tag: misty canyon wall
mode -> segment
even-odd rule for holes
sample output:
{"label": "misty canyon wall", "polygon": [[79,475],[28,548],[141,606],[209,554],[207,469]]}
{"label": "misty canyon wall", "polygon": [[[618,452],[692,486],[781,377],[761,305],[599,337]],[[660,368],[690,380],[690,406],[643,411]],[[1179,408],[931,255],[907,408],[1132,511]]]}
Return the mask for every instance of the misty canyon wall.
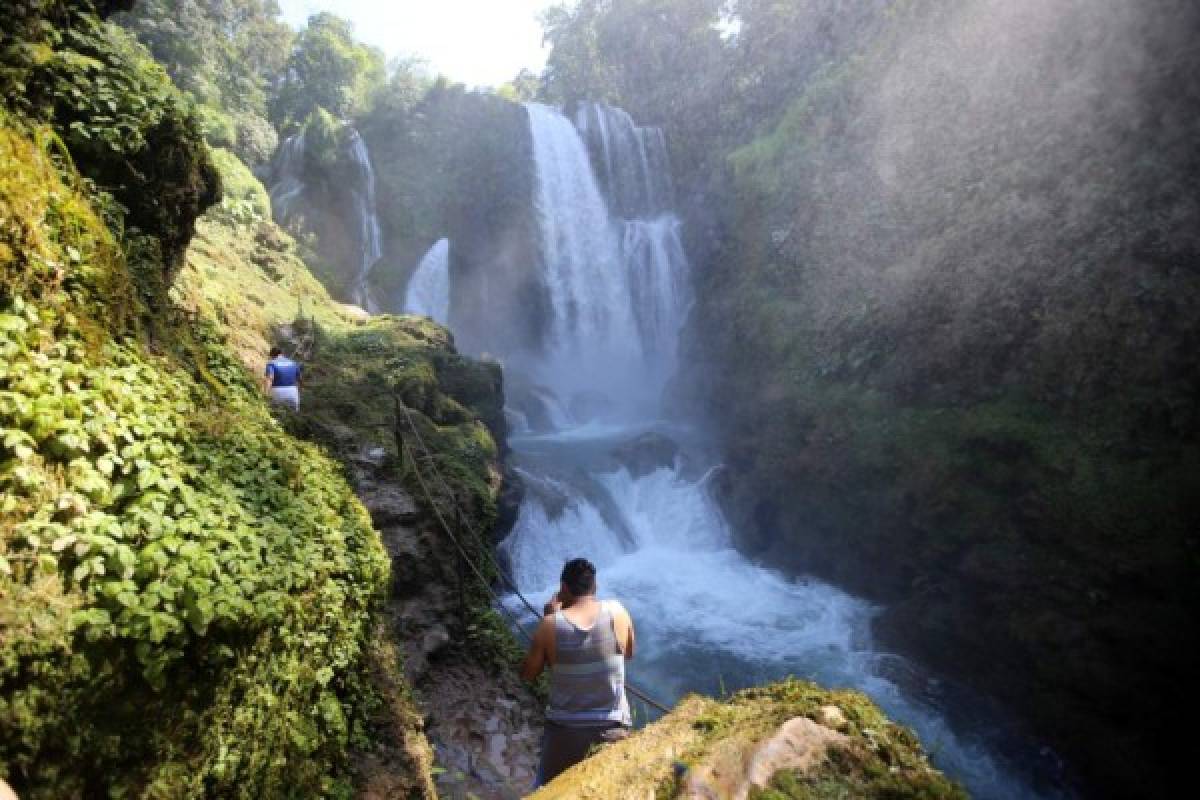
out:
{"label": "misty canyon wall", "polygon": [[1191,38],[1200,25],[1196,7],[1184,2],[929,2],[893,3],[865,28],[873,33],[810,69],[769,124],[725,153],[723,193],[691,175],[716,204],[688,220],[699,276],[683,392],[720,428],[727,459],[724,494],[743,548],[770,561],[825,576],[888,604],[878,630],[899,647],[1009,702],[1076,765],[1100,795],[1152,792],[1181,746],[1171,736],[1179,692],[1196,665],[1180,657],[1195,644],[1195,540],[1200,492],[1200,362],[1200,208],[1194,188],[1200,176],[1200,60]]}

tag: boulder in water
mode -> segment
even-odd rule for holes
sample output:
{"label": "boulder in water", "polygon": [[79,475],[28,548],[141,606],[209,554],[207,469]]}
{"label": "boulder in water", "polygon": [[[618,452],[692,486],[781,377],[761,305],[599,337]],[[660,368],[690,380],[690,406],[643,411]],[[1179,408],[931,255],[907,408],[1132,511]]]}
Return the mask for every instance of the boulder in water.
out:
{"label": "boulder in water", "polygon": [[679,452],[678,444],[665,435],[655,432],[646,432],[620,445],[611,452],[612,457],[629,471],[633,477],[638,478],[664,467],[673,467]]}

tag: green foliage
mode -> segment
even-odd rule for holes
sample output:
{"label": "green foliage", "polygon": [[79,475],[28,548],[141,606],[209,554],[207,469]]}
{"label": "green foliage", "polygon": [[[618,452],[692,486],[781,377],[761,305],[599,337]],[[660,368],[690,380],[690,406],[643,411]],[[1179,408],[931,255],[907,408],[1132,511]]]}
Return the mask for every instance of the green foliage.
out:
{"label": "green foliage", "polygon": [[227,220],[240,225],[250,224],[269,219],[271,215],[270,200],[265,188],[236,155],[227,150],[217,149],[212,151],[212,160],[221,178],[223,195],[217,212]]}
{"label": "green foliage", "polygon": [[308,118],[316,109],[321,108],[341,119],[348,119],[363,111],[372,93],[385,82],[386,72],[382,53],[355,41],[350,23],[330,13],[320,13],[310,18],[307,27],[298,34],[288,60],[283,81],[271,104],[271,118],[280,130],[293,128]]}
{"label": "green foliage", "polygon": [[273,85],[280,79],[290,48],[292,33],[278,16],[278,6],[270,0],[142,0],[131,13],[118,16],[116,21],[133,32],[165,68],[177,86],[196,101],[206,122],[205,132],[211,145],[230,148],[252,166],[268,161],[278,140],[266,119],[268,96]]}
{"label": "green foliage", "polygon": [[703,97],[719,87],[708,83],[717,77],[723,49],[718,24],[723,3],[718,0],[584,0],[578,3],[554,6],[542,13],[545,40],[552,46],[543,79],[550,98],[567,103],[582,99],[603,100],[626,106],[644,120],[662,121],[689,106],[704,102]]}
{"label": "green foliage", "polygon": [[52,124],[80,172],[114,198],[106,213],[130,233],[133,246],[141,233],[156,239],[159,257],[156,273],[142,288],[147,295],[160,293],[179,263],[191,233],[192,221],[219,196],[219,180],[209,160],[189,105],[170,82],[165,73],[135,41],[114,26],[100,22],[82,6],[70,6],[54,24],[43,22],[33,39],[19,41],[0,51],[0,85],[11,90],[5,99],[22,115]]}
{"label": "green foliage", "polygon": [[[122,252],[88,202],[85,183],[66,170],[76,189],[59,179],[60,168],[13,121],[6,119],[0,133],[0,158],[8,167],[0,193],[0,432],[0,628],[0,759],[6,779],[28,798],[92,795],[171,797],[331,796],[345,793],[345,746],[361,723],[359,671],[372,608],[387,585],[388,561],[366,515],[334,464],[316,448],[290,438],[272,419],[251,380],[209,326],[163,310],[156,356],[136,339],[139,301]],[[157,251],[146,238],[145,260]],[[37,139],[55,141],[43,128]]]}
{"label": "green foliage", "polygon": [[522,69],[512,80],[497,88],[497,95],[511,102],[518,103],[530,102],[537,98],[542,89],[542,81],[540,77],[527,69]]}

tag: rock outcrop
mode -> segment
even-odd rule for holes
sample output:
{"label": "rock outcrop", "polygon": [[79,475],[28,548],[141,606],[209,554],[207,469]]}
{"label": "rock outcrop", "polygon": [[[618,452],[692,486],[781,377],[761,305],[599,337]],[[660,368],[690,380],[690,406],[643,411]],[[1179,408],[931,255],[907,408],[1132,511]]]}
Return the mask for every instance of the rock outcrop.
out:
{"label": "rock outcrop", "polygon": [[917,797],[944,800],[965,800],[965,793],[930,766],[912,732],[887,720],[860,692],[823,690],[808,682],[790,681],[741,692],[723,701],[695,696],[686,697],[671,713],[622,742],[607,746],[532,795],[530,800],[643,800],[648,797],[717,800],[752,797],[762,800],[853,797],[869,800],[900,797]]}

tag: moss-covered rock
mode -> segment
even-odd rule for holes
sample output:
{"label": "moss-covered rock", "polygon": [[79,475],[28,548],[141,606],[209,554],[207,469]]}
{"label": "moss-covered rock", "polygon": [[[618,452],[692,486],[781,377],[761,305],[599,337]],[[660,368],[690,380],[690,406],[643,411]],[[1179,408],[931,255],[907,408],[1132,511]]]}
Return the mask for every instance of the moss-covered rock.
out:
{"label": "moss-covered rock", "polygon": [[[19,4],[0,42],[0,88],[15,111],[52,125],[78,170],[115,201],[105,208],[110,217],[120,218],[131,257],[157,264],[134,272],[146,297],[158,301],[179,267],[196,219],[219,198],[220,184],[190,105],[171,83],[163,69],[129,35],[91,14],[91,3],[43,2]],[[149,253],[142,237],[148,237],[155,245]],[[122,4],[101,4],[110,11]]]}
{"label": "moss-covered rock", "polygon": [[386,586],[387,562],[369,519],[333,463],[314,447],[291,439],[268,414],[259,392],[210,326],[181,314],[160,327],[156,354],[142,345],[140,321],[147,317],[120,248],[85,194],[59,177],[59,165],[35,143],[52,139],[9,118],[0,132],[0,155],[7,167],[0,198],[0,272],[13,278],[0,291],[0,427],[4,432],[0,452],[0,616],[6,632],[0,665],[0,738],[5,777],[29,798],[131,792],[152,796],[194,796],[208,792],[253,797],[290,792],[336,792],[348,740],[361,728],[357,708],[365,683],[357,676],[371,608]]}
{"label": "moss-covered rock", "polygon": [[[451,503],[444,510],[452,520],[462,513],[476,531],[491,532],[497,518],[497,501],[503,484],[497,441],[504,441],[503,394],[499,365],[473,361],[456,354],[448,331],[425,318],[381,316],[340,328],[319,328],[306,362],[309,387],[305,395],[313,410],[296,423],[349,461],[358,454],[346,451],[345,446],[361,447],[361,436],[345,437],[339,431],[369,432],[377,457],[401,465],[409,458],[403,448],[423,458],[426,448],[433,456],[434,466],[453,491],[453,497],[444,497],[444,487],[434,483],[431,488],[440,501]],[[417,497],[425,495],[410,464],[400,474]]]}
{"label": "moss-covered rock", "polygon": [[760,800],[835,798],[921,798],[925,800],[963,800],[967,794],[931,766],[913,732],[890,721],[861,692],[829,691],[804,681],[787,681],[738,693],[723,701],[697,696],[686,697],[671,713],[622,742],[606,747],[530,796],[534,800],[601,798],[750,797]]}
{"label": "moss-covered rock", "polygon": [[270,200],[266,190],[246,165],[231,151],[219,148],[211,151],[211,158],[221,180],[222,192],[220,211],[227,219],[236,223],[246,224],[271,219]]}

